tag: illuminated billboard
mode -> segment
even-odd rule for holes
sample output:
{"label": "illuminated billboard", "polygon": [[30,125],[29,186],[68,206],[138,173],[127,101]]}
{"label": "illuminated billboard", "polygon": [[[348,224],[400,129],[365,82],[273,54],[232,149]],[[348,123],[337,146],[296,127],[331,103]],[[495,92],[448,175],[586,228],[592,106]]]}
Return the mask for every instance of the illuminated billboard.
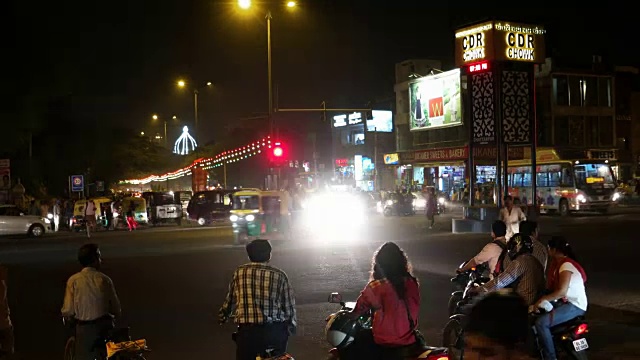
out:
{"label": "illuminated billboard", "polygon": [[459,66],[486,60],[512,61],[534,63],[545,63],[545,36],[546,31],[542,26],[512,23],[501,21],[490,21],[460,29],[455,34],[455,64]]}
{"label": "illuminated billboard", "polygon": [[393,130],[392,111],[378,110],[372,110],[371,114],[372,118],[367,120],[367,131],[388,132],[392,132]]}
{"label": "illuminated billboard", "polygon": [[462,121],[461,81],[460,74],[460,69],[456,69],[431,76],[423,77],[409,83],[410,114],[410,131],[424,130],[461,125]]}

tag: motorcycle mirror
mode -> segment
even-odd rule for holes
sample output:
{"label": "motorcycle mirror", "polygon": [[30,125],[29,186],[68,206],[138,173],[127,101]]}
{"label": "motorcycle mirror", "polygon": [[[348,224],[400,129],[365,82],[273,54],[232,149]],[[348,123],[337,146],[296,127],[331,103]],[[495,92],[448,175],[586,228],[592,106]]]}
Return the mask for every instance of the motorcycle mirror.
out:
{"label": "motorcycle mirror", "polygon": [[329,303],[341,303],[342,301],[342,297],[338,292],[334,292],[330,294],[328,300]]}

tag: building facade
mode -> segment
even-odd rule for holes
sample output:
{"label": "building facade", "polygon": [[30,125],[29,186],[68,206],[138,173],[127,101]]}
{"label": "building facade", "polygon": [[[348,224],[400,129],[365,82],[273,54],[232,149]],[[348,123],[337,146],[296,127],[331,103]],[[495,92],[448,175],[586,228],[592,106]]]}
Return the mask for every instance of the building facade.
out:
{"label": "building facade", "polygon": [[355,112],[333,115],[331,119],[332,139],[332,148],[334,163],[334,169],[333,184],[359,188],[364,191],[373,191],[388,188],[392,179],[383,172],[376,172],[376,166],[380,169],[383,160],[375,161],[382,158],[382,154],[395,151],[395,135],[393,129],[393,112],[389,110],[374,110],[369,113],[363,112]]}

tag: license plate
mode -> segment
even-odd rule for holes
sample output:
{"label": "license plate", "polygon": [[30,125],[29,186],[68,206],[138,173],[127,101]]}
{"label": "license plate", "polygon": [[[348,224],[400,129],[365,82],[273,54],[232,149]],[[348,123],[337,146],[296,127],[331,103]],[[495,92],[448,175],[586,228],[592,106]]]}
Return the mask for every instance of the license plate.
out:
{"label": "license plate", "polygon": [[577,352],[585,350],[589,348],[589,346],[586,339],[585,338],[581,338],[583,339],[580,339],[573,341],[573,345],[576,352],[577,350]]}

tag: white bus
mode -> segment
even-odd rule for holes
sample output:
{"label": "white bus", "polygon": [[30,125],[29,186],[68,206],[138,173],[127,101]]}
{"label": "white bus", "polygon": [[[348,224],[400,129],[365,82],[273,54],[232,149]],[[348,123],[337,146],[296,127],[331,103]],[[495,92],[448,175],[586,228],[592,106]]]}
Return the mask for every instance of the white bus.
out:
{"label": "white bus", "polygon": [[[607,160],[579,159],[561,159],[555,150],[551,149],[537,150],[536,182],[538,201],[542,212],[557,212],[564,216],[572,212],[587,211],[596,211],[605,213],[620,199],[620,194],[616,192],[616,181]],[[508,186],[509,194],[522,203],[528,204],[532,203],[532,188],[531,159],[524,160],[510,161],[508,168]]]}

